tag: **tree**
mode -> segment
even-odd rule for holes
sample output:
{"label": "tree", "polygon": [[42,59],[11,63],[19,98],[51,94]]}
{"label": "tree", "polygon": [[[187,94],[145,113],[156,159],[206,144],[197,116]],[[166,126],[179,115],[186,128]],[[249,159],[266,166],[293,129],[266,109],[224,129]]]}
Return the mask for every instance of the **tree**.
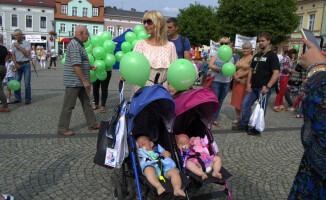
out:
{"label": "tree", "polygon": [[299,16],[295,12],[297,9],[296,4],[296,0],[222,0],[218,0],[219,6],[217,9],[217,17],[218,21],[217,26],[219,35],[228,36],[234,39],[236,34],[240,34],[246,36],[257,36],[261,31],[266,31],[272,34],[272,44],[278,44],[288,38],[288,34],[292,33],[299,25]]}
{"label": "tree", "polygon": [[216,18],[216,14],[215,9],[211,6],[206,7],[195,2],[195,5],[191,4],[189,7],[179,10],[180,12],[177,17],[179,24],[179,28],[178,33],[187,37],[192,45],[198,46],[203,45],[209,45],[210,39],[218,40],[216,22],[217,24]]}

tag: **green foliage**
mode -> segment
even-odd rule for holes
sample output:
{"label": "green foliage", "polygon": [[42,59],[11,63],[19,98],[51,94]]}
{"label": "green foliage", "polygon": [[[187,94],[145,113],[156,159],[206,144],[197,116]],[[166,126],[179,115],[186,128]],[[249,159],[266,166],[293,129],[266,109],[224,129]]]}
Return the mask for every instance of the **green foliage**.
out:
{"label": "green foliage", "polygon": [[218,22],[216,25],[219,36],[227,36],[234,40],[236,34],[240,34],[246,36],[257,36],[261,31],[266,31],[272,34],[272,44],[278,44],[288,38],[288,34],[292,33],[299,25],[299,16],[294,13],[297,9],[296,4],[296,0],[225,0],[218,0],[219,7],[217,9],[217,16]]}
{"label": "green foliage", "polygon": [[194,6],[192,3],[189,7],[179,10],[180,12],[177,17],[179,24],[179,28],[178,33],[185,36],[189,39],[191,45],[199,46],[202,45],[209,45],[210,39],[218,40],[217,29],[217,23],[216,12],[212,6],[207,7],[196,2]]}

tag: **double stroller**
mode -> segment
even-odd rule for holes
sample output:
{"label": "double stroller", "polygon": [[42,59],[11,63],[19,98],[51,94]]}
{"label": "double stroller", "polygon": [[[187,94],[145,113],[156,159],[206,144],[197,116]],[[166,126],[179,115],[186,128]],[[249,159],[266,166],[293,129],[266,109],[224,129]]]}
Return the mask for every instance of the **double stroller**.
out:
{"label": "double stroller", "polygon": [[[216,194],[211,194],[207,196],[189,197],[189,190],[191,186],[197,187],[205,183],[215,182],[226,186],[223,192],[225,197],[225,193],[232,199],[225,180],[231,176],[224,168],[221,171],[224,180],[218,179],[210,176],[207,180],[202,181],[197,177],[186,170],[182,170],[182,161],[178,147],[177,147],[174,135],[183,132],[187,132],[190,137],[207,135],[210,143],[210,152],[215,155],[216,152],[213,146],[214,142],[209,130],[211,125],[212,117],[218,107],[218,102],[213,92],[209,89],[203,89],[187,91],[172,99],[168,91],[161,85],[155,84],[155,85],[142,88],[135,93],[130,103],[129,111],[126,115],[127,138],[129,154],[123,161],[120,169],[120,180],[114,183],[113,194],[114,199],[145,199],[149,197],[150,192],[156,196],[156,188],[150,184],[146,177],[142,174],[138,157],[136,142],[137,138],[144,135],[148,137],[153,141],[155,145],[159,144],[171,153],[171,157],[179,171],[182,182],[182,188],[186,194],[186,199],[195,199],[204,197],[213,198],[217,198]],[[166,179],[160,181],[165,190],[162,195],[173,193],[173,188],[170,180]],[[189,104],[189,98],[195,99],[197,105]],[[107,132],[108,129],[100,128],[98,143],[100,138],[101,132]],[[211,97],[204,98],[196,95],[208,95]],[[198,113],[198,110],[202,110],[204,114]],[[196,119],[203,120],[204,122],[196,120]],[[114,142],[114,133],[112,136]],[[177,116],[174,115],[177,111]]]}

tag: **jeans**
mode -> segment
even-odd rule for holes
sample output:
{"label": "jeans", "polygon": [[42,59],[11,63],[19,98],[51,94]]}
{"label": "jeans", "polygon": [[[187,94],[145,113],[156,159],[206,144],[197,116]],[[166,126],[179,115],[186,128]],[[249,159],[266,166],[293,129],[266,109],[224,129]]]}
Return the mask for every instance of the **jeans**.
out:
{"label": "jeans", "polygon": [[214,81],[212,84],[211,88],[215,93],[216,97],[218,98],[219,106],[219,107],[214,117],[214,121],[216,121],[218,117],[224,100],[228,92],[229,86],[230,86],[230,82],[225,83]]}
{"label": "jeans", "polygon": [[[22,64],[20,64],[21,69],[17,70],[15,73],[15,80],[17,80],[20,84],[23,75],[24,73],[25,91],[25,100],[31,100],[31,83],[30,85],[31,79],[31,69],[30,62]],[[15,97],[17,101],[22,101],[21,94],[21,88],[18,89],[20,90],[15,91]]]}
{"label": "jeans", "polygon": [[[259,97],[259,96],[261,93],[262,88],[252,88],[252,92],[248,92],[243,100],[241,105],[242,107],[241,111],[242,113],[242,117],[240,123],[241,126],[246,127],[248,126],[249,118],[250,118],[251,108],[252,106]],[[263,101],[264,113],[266,116],[266,113],[268,102],[269,99],[273,90],[272,87],[266,95],[266,99]]]}

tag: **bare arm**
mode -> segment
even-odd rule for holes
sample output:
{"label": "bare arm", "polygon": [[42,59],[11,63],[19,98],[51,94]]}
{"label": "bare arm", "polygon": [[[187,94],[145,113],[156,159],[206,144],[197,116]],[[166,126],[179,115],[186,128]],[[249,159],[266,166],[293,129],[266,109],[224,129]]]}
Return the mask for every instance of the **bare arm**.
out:
{"label": "bare arm", "polygon": [[219,67],[215,65],[216,59],[215,57],[211,56],[210,61],[208,66],[210,67],[208,68],[218,72],[219,71],[221,71],[221,67]]}
{"label": "bare arm", "polygon": [[29,56],[30,54],[30,50],[26,50],[19,45],[20,44],[16,42],[15,41],[14,46],[20,50],[25,56]]}
{"label": "bare arm", "polygon": [[13,53],[12,56],[12,60],[16,69],[20,69],[21,68],[19,64],[16,62],[15,53]]}
{"label": "bare arm", "polygon": [[[278,70],[273,70],[273,74],[270,80],[267,85],[268,87],[272,87],[275,83],[277,80],[279,76],[280,71]],[[264,94],[265,94],[270,91],[265,87],[267,86],[263,86],[262,91],[260,91]]]}
{"label": "bare arm", "polygon": [[191,60],[190,51],[184,51],[184,58],[190,61]]}
{"label": "bare arm", "polygon": [[88,94],[89,96],[90,92],[91,88],[90,89],[90,84],[83,73],[83,72],[80,66],[79,65],[75,65],[73,66],[75,71],[77,75],[81,80],[84,86],[85,87]]}
{"label": "bare arm", "polygon": [[252,74],[253,68],[252,70],[251,66],[248,72],[247,85],[247,92],[252,92],[251,85]]}

